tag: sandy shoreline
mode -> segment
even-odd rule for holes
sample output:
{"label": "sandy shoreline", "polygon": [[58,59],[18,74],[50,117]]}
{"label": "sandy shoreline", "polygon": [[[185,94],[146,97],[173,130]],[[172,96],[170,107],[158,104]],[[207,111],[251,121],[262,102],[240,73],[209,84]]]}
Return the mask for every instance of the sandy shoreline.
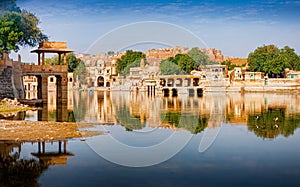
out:
{"label": "sandy shoreline", "polygon": [[67,139],[80,138],[88,137],[102,134],[102,132],[98,131],[81,130],[77,123],[71,122],[57,122],[35,121],[18,121],[4,120],[0,120],[0,140],[3,141],[51,141]]}

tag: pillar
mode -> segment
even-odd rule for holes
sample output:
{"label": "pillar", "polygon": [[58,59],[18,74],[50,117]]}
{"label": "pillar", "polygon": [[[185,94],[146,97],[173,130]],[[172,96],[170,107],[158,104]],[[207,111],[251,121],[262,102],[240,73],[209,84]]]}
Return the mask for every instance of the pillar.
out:
{"label": "pillar", "polygon": [[58,53],[58,65],[62,64],[61,63],[61,53]]}
{"label": "pillar", "polygon": [[42,77],[42,83],[41,88],[42,86],[42,92],[41,90],[42,94],[42,98],[41,99],[43,100],[43,104],[46,103],[48,103],[48,77],[49,76],[45,75],[40,76]]}
{"label": "pillar", "polygon": [[38,65],[42,65],[40,63],[40,53],[38,51]]}
{"label": "pillar", "polygon": [[48,76],[46,75],[38,75],[37,77],[38,81],[38,85],[37,92],[38,90],[37,96],[38,94],[38,99],[42,99],[44,104],[45,103],[49,102],[48,101]]}
{"label": "pillar", "polygon": [[[37,87],[37,99],[42,99],[42,78],[39,74],[37,77],[36,75],[38,84]],[[29,86],[30,86],[28,83],[28,88],[26,89],[30,90]]]}
{"label": "pillar", "polygon": [[60,155],[62,151],[61,152],[61,147],[62,143],[59,139],[58,145],[59,145],[58,151]]}
{"label": "pillar", "polygon": [[42,52],[42,65],[45,65],[45,54],[46,53]]}
{"label": "pillar", "polygon": [[60,122],[67,121],[68,119],[68,112],[67,108],[68,96],[68,80],[67,73],[65,73],[61,76],[56,76],[56,99],[57,97],[56,111],[57,121]]}
{"label": "pillar", "polygon": [[41,142],[38,142],[38,154],[41,154]]}
{"label": "pillar", "polygon": [[66,53],[64,53],[63,60],[64,60],[63,65],[66,65],[67,64],[66,57]]}
{"label": "pillar", "polygon": [[43,105],[43,106],[41,110],[38,110],[38,121],[48,121],[48,104],[46,103],[44,104]]}
{"label": "pillar", "polygon": [[68,153],[67,152],[67,142],[68,141],[64,140],[64,154]]}
{"label": "pillar", "polygon": [[43,141],[42,144],[42,153],[45,154],[45,141]]}

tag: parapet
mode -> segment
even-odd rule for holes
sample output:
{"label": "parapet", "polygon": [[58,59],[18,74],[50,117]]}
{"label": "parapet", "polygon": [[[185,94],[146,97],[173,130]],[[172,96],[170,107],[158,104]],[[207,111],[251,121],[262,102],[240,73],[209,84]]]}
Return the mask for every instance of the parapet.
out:
{"label": "parapet", "polygon": [[39,48],[52,49],[66,49],[67,47],[67,46],[66,42],[62,42],[50,41],[52,42],[48,41],[43,41],[45,42],[41,42],[39,45]]}

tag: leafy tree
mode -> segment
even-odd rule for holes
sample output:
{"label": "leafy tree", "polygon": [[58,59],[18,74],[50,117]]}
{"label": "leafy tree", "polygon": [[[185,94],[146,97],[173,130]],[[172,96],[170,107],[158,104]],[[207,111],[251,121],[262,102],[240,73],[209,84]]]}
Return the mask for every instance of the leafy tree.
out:
{"label": "leafy tree", "polygon": [[190,73],[192,70],[197,69],[198,69],[199,65],[196,61],[191,58],[188,54],[178,54],[175,56],[175,60],[180,68],[181,68],[183,72],[188,73]]}
{"label": "leafy tree", "polygon": [[80,61],[74,72],[75,81],[79,82],[81,84],[86,84],[87,82],[86,78],[87,76],[87,72],[85,64],[81,61]]}
{"label": "leafy tree", "polygon": [[115,53],[114,51],[113,51],[108,51],[107,54],[111,56],[116,54]]}
{"label": "leafy tree", "polygon": [[229,60],[227,60],[222,62],[221,61],[221,65],[226,65],[228,69],[228,70],[232,70],[236,67],[241,67],[235,64],[231,64],[233,63]]}
{"label": "leafy tree", "polygon": [[120,58],[117,61],[117,70],[121,75],[125,75],[129,73],[129,67],[127,66],[134,67],[138,67],[141,60],[141,59],[145,59],[146,55],[143,53],[138,51],[128,50],[127,50],[125,54]]}
{"label": "leafy tree", "polygon": [[161,61],[160,68],[161,72],[163,75],[182,74],[189,74],[191,71],[199,68],[199,66],[212,64],[214,63],[209,61],[207,55],[206,55],[197,48],[193,48],[186,54],[178,54],[174,56],[176,57],[169,57],[168,59]]}
{"label": "leafy tree", "polygon": [[[68,72],[74,72],[74,71],[78,65],[78,64],[82,61],[73,54],[75,53],[69,53],[66,55],[66,59],[68,66]],[[59,65],[58,64],[58,57],[57,55],[51,58],[46,58],[45,60],[45,64]]]}
{"label": "leafy tree", "polygon": [[212,62],[210,62],[206,54],[205,54],[196,47],[194,48],[193,48],[187,53],[189,57],[190,57],[194,60],[198,67],[201,65],[204,65],[202,66],[212,64]]}
{"label": "leafy tree", "polygon": [[38,26],[39,20],[35,15],[25,10],[20,10],[20,8],[16,5],[14,0],[6,0],[3,2],[1,2],[0,7],[0,52],[5,52],[7,53],[12,50],[14,51],[18,51],[20,47],[28,46],[33,47],[37,45],[40,42],[48,39],[47,35],[44,35]]}
{"label": "leafy tree", "polygon": [[281,50],[281,55],[279,56],[282,56],[282,60],[285,62],[285,66],[293,70],[300,70],[300,60],[299,56],[295,53],[295,50],[287,46],[286,46],[282,49]]}
{"label": "leafy tree", "polygon": [[[279,56],[280,52],[280,50],[274,45],[267,45],[269,46],[265,46],[259,47],[253,52],[248,55],[248,63],[250,67],[250,70],[256,72],[266,72],[263,70],[267,69],[265,67],[266,64],[270,64],[270,61]],[[270,70],[271,72],[273,71],[271,70]]]}
{"label": "leafy tree", "polygon": [[175,63],[175,59],[172,57],[165,60],[162,60],[160,64],[160,70],[162,75],[178,75],[183,74],[183,72],[181,68]]}
{"label": "leafy tree", "polygon": [[295,53],[294,49],[290,48],[291,47],[286,46],[282,49],[278,49],[276,46],[272,45],[267,45],[269,46],[265,46],[259,47],[253,52],[248,55],[248,62],[251,71],[264,72],[270,74],[277,74],[275,75],[281,74],[284,70],[285,68],[289,68],[293,70],[299,70],[300,68],[300,60],[299,56]]}
{"label": "leafy tree", "polygon": [[[74,72],[74,71],[80,62],[81,60],[75,57],[74,53],[69,53],[66,55],[66,59],[68,66],[68,72]],[[58,65],[58,56],[56,55],[51,58],[46,58],[45,60],[45,64]]]}
{"label": "leafy tree", "polygon": [[25,34],[19,29],[18,25],[21,21],[21,16],[18,14],[13,12],[11,13],[7,13],[0,18],[0,52],[7,52],[11,50],[17,51],[19,49],[18,44],[18,43],[21,39],[21,37]]}
{"label": "leafy tree", "polygon": [[277,75],[283,72],[285,68],[284,57],[282,55],[278,55],[278,56],[270,60],[266,61],[263,67],[263,72],[265,72],[269,74],[275,74]]}

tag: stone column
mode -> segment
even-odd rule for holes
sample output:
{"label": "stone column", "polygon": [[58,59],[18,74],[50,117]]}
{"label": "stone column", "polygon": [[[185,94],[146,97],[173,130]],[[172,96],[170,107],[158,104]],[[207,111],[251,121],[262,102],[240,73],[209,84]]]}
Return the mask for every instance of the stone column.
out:
{"label": "stone column", "polygon": [[45,54],[46,53],[42,52],[42,65],[45,65]]}
{"label": "stone column", "polygon": [[58,65],[61,65],[61,53],[58,53]]}
{"label": "stone column", "polygon": [[38,121],[48,121],[48,104],[46,103],[47,104],[43,104],[42,110],[38,110]]}
{"label": "stone column", "polygon": [[48,101],[48,76],[46,75],[42,75],[41,77],[42,81],[41,88],[42,86],[41,95],[42,93],[42,97],[41,99],[43,100],[43,104],[46,103],[47,105]]}
{"label": "stone column", "polygon": [[38,53],[38,65],[42,65],[40,63],[40,53],[38,51],[37,55]]}
{"label": "stone column", "polygon": [[63,57],[64,63],[63,61],[63,65],[67,65],[67,62],[66,53],[64,53]]}
{"label": "stone column", "polygon": [[56,76],[56,95],[57,100],[56,111],[57,121],[61,122],[62,121],[67,121],[68,119],[67,103],[68,101],[68,80],[67,73],[65,73],[61,76]]}
{"label": "stone column", "polygon": [[[38,83],[37,88],[37,97],[38,99],[42,99],[42,77],[39,75],[36,76],[37,78]],[[30,90],[28,87],[27,89]],[[29,85],[27,86],[29,87]]]}

